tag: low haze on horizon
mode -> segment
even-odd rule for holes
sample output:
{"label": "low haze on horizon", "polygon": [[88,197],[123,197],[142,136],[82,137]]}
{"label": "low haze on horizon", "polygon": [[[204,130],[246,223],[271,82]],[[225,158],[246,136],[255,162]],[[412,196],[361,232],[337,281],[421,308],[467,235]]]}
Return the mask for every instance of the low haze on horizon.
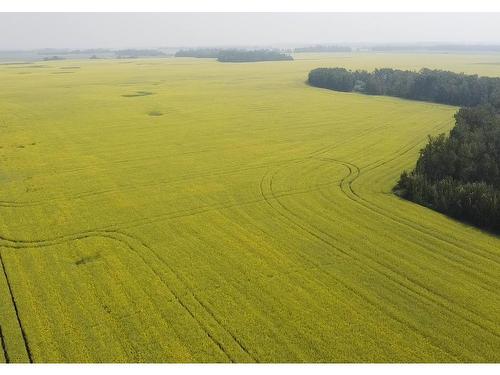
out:
{"label": "low haze on horizon", "polygon": [[239,45],[269,45],[337,43],[424,43],[438,42],[472,44],[500,44],[500,13],[311,13],[0,13],[0,50],[21,50],[45,48],[114,48],[181,47]]}

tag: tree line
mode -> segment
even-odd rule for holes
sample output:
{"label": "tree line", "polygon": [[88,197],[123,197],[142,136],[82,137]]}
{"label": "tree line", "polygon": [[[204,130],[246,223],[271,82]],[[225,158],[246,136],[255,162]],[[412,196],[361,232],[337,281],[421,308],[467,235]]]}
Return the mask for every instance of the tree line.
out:
{"label": "tree line", "polygon": [[115,55],[119,58],[127,58],[148,57],[163,57],[167,56],[166,54],[159,50],[153,49],[122,49],[124,50],[119,50],[115,51]]}
{"label": "tree line", "polygon": [[182,49],[178,51],[175,53],[175,57],[184,57],[205,58],[217,58],[219,54],[220,50],[221,49],[205,48],[199,48],[195,49]]}
{"label": "tree line", "polygon": [[423,69],[417,72],[391,69],[387,68],[377,69],[370,73],[363,70],[352,71],[342,68],[320,68],[312,70],[309,74],[308,83],[314,86],[347,92],[354,91],[372,95],[385,95],[415,100],[470,107],[488,103],[500,109],[500,78],[492,77],[482,77],[460,73],[438,70]]}
{"label": "tree line", "polygon": [[334,52],[352,52],[352,51],[351,47],[346,46],[330,45],[313,45],[315,46],[299,47],[294,49],[294,52],[300,53],[303,52],[313,52],[317,53]]}
{"label": "tree line", "polygon": [[393,191],[400,196],[453,217],[493,231],[500,231],[500,79],[461,74],[436,70],[423,69],[417,72],[388,69],[378,69],[371,73],[364,71],[351,71],[341,68],[321,68],[310,71],[309,80],[310,85],[346,92],[355,91],[368,94],[385,95],[425,101],[464,106],[455,114],[455,125],[449,135],[441,134],[435,137],[430,136],[427,144],[421,151],[415,168],[408,172],[404,170]]}
{"label": "tree line", "polygon": [[455,116],[456,124],[447,137],[443,134],[436,137],[429,137],[429,142],[421,151],[415,169],[410,172],[403,172],[395,188],[395,192],[405,198],[429,207],[458,219],[467,221],[487,229],[500,231],[500,120],[492,106],[480,106],[473,108],[461,108]]}
{"label": "tree line", "polygon": [[375,52],[398,52],[402,51],[411,52],[500,52],[500,45],[470,44],[439,44],[435,45],[431,44],[426,45],[414,44],[401,44],[397,45],[376,45],[368,48]]}
{"label": "tree line", "polygon": [[200,49],[195,49],[179,50],[174,56],[179,57],[213,58],[215,58],[221,62],[246,62],[269,61],[276,61],[293,60],[292,56],[286,53],[283,53],[278,50],[265,49],[255,50],[233,49],[212,49],[202,48]]}
{"label": "tree line", "polygon": [[288,54],[282,53],[276,50],[247,50],[233,49],[231,50],[224,50],[220,51],[218,57],[218,61],[223,62],[246,62],[269,61],[282,61],[293,60],[292,56]]}

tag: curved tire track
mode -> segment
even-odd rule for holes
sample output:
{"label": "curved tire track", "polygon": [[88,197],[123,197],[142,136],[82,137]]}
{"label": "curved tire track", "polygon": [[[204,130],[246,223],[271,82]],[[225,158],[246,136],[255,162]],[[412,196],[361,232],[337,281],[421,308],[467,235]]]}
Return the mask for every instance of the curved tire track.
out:
{"label": "curved tire track", "polygon": [[[330,241],[337,241],[334,237],[320,229],[308,223],[282,203],[279,198],[273,195],[273,181],[275,176],[281,170],[277,169],[269,178],[269,189],[271,196],[289,215],[283,215],[282,211],[280,214],[300,228],[353,260],[361,267],[375,272],[391,281],[397,286],[406,290],[412,294],[415,294],[435,305],[445,309],[450,313],[459,317],[490,334],[500,337],[498,333],[478,322],[470,319],[466,316],[451,309],[444,303],[440,302],[435,299],[437,297],[449,302],[444,296],[437,294],[415,280],[406,278],[418,288],[425,290],[428,294],[437,296],[433,298],[424,295],[413,287],[403,284],[388,274],[370,266],[340,248]],[[347,185],[352,189],[352,182],[350,178],[354,173],[353,170],[356,170],[356,179],[359,174],[359,167],[352,165],[348,166],[349,163],[336,160],[337,162],[346,163],[344,165],[348,167],[349,172],[341,181],[339,185],[342,188],[346,180],[348,181]],[[381,263],[375,259],[366,255],[361,255],[369,259],[390,272],[404,277],[396,270]],[[260,184],[261,194],[265,199],[266,195],[263,186],[267,174],[262,177]],[[274,210],[281,211],[275,207],[268,199],[268,203]],[[327,151],[321,150],[313,154],[318,155]],[[476,315],[475,313],[465,308],[466,312]],[[301,222],[291,219],[290,214]],[[306,227],[311,225],[311,230]],[[496,323],[489,321],[493,325]],[[285,165],[282,169],[288,167]],[[330,238],[327,240],[323,237]],[[306,157],[302,162],[306,161]]]}
{"label": "curved tire track", "polygon": [[[371,298],[360,292],[343,280],[338,276],[323,270],[327,274],[331,277],[338,283],[362,300],[366,302],[375,309],[402,325],[417,335],[422,337],[433,346],[437,349],[443,351],[452,358],[458,361],[458,358],[446,348],[441,347],[435,342],[435,338],[421,331],[418,327],[407,321],[402,319],[392,312],[389,311]],[[274,196],[273,199],[269,199],[264,191],[264,187],[266,178],[269,173],[269,170],[262,178],[260,183],[261,193],[268,205],[281,216],[283,221],[291,223],[299,229],[307,233],[328,246],[344,255],[348,255],[346,252],[335,245],[331,241],[327,240],[317,233],[305,227],[301,222],[294,219],[288,215],[283,213],[280,208],[275,207],[272,202],[275,201],[280,202]],[[319,270],[323,269],[313,261],[313,263]],[[306,253],[301,252],[306,256]]]}
{"label": "curved tire track", "polygon": [[[34,362],[32,353],[26,333],[25,328],[21,320],[17,303],[8,274],[3,258],[2,253],[0,249],[0,264],[2,268],[5,279],[8,287],[8,291],[10,295],[11,299],[12,305],[14,309],[18,325],[20,329],[24,345],[29,362],[32,363]],[[2,336],[2,346],[4,350],[7,362],[9,358],[6,348],[3,335]]]}
{"label": "curved tire track", "polygon": [[[221,329],[227,333],[247,356],[257,363],[257,358],[251,354],[238,338],[227,329],[215,315],[191,290],[186,284],[184,280],[180,278],[177,272],[143,241],[138,238],[126,233],[115,230],[95,230],[93,231],[85,231],[64,236],[54,237],[50,239],[40,240],[15,240],[4,236],[0,236],[0,247],[19,249],[26,249],[41,248],[89,238],[108,238],[119,242],[124,245],[139,258],[150,271],[152,271],[159,280],[174,297],[179,304],[193,319],[200,328],[205,332],[208,337],[226,356],[232,362],[236,362],[235,358],[229,354],[225,345],[212,334],[203,322],[196,315],[183,301],[180,297],[167,283],[157,270],[151,267],[151,266],[137,248],[133,246],[131,242],[136,241],[166,267],[169,271],[180,283],[205,312],[218,324]],[[26,334],[23,327],[12,290],[9,283],[9,287],[16,312],[18,318],[18,322],[22,332],[30,362],[33,362]]]}

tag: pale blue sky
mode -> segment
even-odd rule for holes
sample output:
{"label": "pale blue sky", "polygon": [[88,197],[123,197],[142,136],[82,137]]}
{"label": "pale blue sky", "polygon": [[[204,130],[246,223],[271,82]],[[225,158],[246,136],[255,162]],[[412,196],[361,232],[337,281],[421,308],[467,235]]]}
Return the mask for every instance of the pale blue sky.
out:
{"label": "pale blue sky", "polygon": [[500,44],[500,13],[481,14],[449,13],[432,14],[364,13],[0,13],[0,49],[69,48],[83,48],[102,47],[106,48],[178,46],[270,45],[324,43],[385,43],[426,42],[483,43]]}

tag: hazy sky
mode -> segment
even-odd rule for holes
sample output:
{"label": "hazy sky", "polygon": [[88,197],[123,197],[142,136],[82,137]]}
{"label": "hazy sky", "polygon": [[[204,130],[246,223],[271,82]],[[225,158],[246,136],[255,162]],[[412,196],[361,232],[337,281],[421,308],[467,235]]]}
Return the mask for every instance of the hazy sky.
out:
{"label": "hazy sky", "polygon": [[236,45],[266,45],[323,43],[426,42],[485,43],[500,44],[500,13],[408,14],[392,13],[179,13],[0,13],[0,49],[63,48],[80,48],[103,47],[115,48],[132,47]]}

